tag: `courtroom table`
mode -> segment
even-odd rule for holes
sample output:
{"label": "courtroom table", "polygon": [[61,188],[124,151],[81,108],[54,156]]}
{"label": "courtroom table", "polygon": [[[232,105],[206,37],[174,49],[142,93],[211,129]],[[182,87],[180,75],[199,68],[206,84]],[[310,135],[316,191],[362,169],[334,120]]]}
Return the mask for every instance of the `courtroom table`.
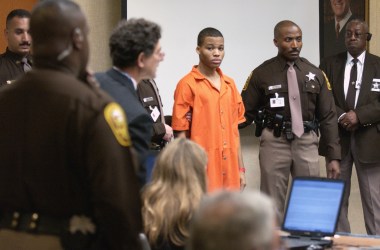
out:
{"label": "courtroom table", "polygon": [[336,250],[340,249],[349,250],[380,250],[380,236],[371,235],[353,234],[337,234],[330,238],[333,240],[333,245],[332,249]]}

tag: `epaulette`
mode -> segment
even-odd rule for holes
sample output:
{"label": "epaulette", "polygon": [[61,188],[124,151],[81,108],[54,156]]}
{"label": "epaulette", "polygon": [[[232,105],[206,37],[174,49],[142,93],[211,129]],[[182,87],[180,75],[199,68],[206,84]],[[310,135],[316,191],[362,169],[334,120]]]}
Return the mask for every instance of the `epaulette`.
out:
{"label": "epaulette", "polygon": [[317,69],[320,70],[317,66],[313,64],[305,58],[301,57],[299,59],[303,62],[307,64],[312,67]]}
{"label": "epaulette", "polygon": [[274,62],[275,61],[277,57],[274,57],[265,61],[256,68],[257,69],[265,66]]}

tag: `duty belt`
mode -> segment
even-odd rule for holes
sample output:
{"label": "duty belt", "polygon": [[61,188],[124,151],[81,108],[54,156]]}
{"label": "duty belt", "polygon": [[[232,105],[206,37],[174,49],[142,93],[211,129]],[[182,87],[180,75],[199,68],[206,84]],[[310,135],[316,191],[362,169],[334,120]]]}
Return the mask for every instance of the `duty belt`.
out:
{"label": "duty belt", "polygon": [[[314,132],[319,133],[315,130],[318,128],[316,124],[316,121],[303,121],[304,131],[304,133],[308,133],[312,131],[316,131]],[[287,127],[286,126],[286,123],[288,123],[291,128],[291,123],[289,120],[288,122],[284,122],[284,124],[283,128]]]}
{"label": "duty belt", "polygon": [[[291,121],[287,120],[285,120],[281,114],[274,114],[270,115],[266,115],[264,119],[263,120],[263,124],[262,129],[264,128],[268,128],[273,130],[273,134],[275,137],[279,137],[284,134],[286,138],[289,142],[290,141],[294,139],[294,135],[292,132],[292,125]],[[314,130],[316,134],[319,135],[319,127],[318,123],[315,119],[314,121],[305,121],[303,122],[304,128],[304,133],[308,133]]]}
{"label": "duty belt", "polygon": [[161,145],[160,145],[156,143],[154,143],[152,142],[149,147],[150,150],[156,151],[160,151],[161,149]]}
{"label": "duty belt", "polygon": [[75,215],[68,219],[64,219],[47,216],[43,216],[38,213],[21,213],[16,211],[14,212],[0,212],[0,228],[9,229],[18,231],[22,231],[30,233],[53,235],[60,236],[63,231],[67,231],[73,234],[78,231],[84,234],[95,234],[95,226],[88,217]]}
{"label": "duty belt", "polygon": [[[317,129],[316,121],[305,121],[303,122],[304,128],[304,133],[307,133]],[[275,125],[271,122],[266,121],[264,128],[267,127],[265,128],[273,129]],[[281,130],[284,130],[286,126],[290,126],[291,128],[291,121],[284,121],[282,125]]]}

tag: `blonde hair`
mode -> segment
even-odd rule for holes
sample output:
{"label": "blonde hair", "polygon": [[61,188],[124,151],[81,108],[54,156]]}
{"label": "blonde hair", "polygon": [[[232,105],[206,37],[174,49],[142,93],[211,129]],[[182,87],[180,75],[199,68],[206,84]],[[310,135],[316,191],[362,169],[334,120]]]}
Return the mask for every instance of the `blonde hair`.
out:
{"label": "blonde hair", "polygon": [[206,179],[206,174],[207,156],[204,150],[194,142],[184,138],[175,139],[175,140],[167,145],[160,153],[158,157],[153,171],[152,180],[143,190],[142,196],[143,202],[143,207],[142,211],[144,223],[144,231],[148,238],[151,245],[156,245],[157,241],[169,241],[174,244],[179,246],[183,246],[189,235],[189,224],[193,214],[199,206],[201,199],[207,188]]}

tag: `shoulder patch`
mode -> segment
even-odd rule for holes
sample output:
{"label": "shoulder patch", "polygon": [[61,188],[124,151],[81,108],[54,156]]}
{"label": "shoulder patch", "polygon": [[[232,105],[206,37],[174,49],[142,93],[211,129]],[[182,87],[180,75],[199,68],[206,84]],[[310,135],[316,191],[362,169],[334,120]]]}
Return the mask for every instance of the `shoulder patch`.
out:
{"label": "shoulder patch", "polygon": [[253,71],[252,71],[247,79],[243,88],[242,91],[245,91],[247,88],[252,77]]}
{"label": "shoulder patch", "polygon": [[127,120],[124,112],[120,105],[114,102],[108,103],[104,110],[104,116],[113,133],[119,144],[125,147],[127,147],[131,145],[131,141],[130,136],[128,130]]}
{"label": "shoulder patch", "polygon": [[331,85],[324,71],[322,71],[323,75],[325,79],[328,90],[332,91],[330,90],[332,90]]}

